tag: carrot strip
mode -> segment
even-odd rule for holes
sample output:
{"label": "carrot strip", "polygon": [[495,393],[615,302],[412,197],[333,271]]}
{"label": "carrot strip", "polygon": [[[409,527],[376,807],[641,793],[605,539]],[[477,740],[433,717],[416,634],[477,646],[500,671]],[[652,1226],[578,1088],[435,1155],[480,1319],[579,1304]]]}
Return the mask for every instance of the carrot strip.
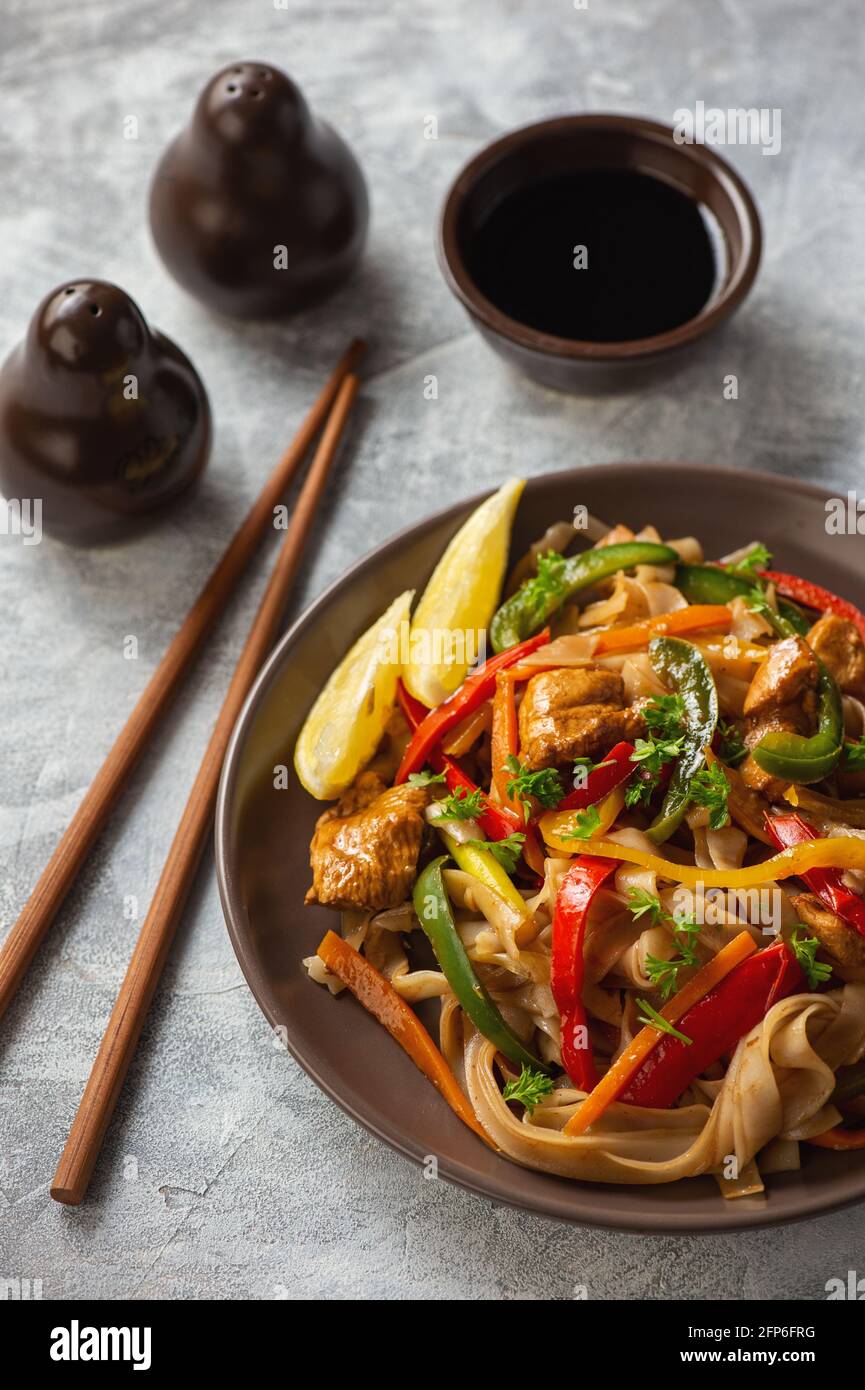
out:
{"label": "carrot strip", "polygon": [[507,767],[507,758],[518,753],[518,730],[514,682],[506,680],[500,676],[497,680],[492,710],[491,753],[492,780],[502,804],[522,817],[522,806],[507,795],[507,783],[513,775]]}
{"label": "carrot strip", "polygon": [[[610,1104],[614,1102],[664,1034],[654,1026],[646,1025],[598,1083],[562,1131],[569,1135],[579,1135],[596,1122]],[[748,932],[742,932],[705,964],[661,1010],[662,1016],[673,1025],[695,1004],[714,988],[739,964],[756,950],[756,945]]]}
{"label": "carrot strip", "polygon": [[444,1057],[412,1009],[387,980],[365,957],[332,931],[327,931],[316,953],[331,973],[338,977],[364,1007],[381,1023],[400,1045],[419,1069],[433,1084],[461,1120],[487,1143],[494,1147],[479,1122]]}
{"label": "carrot strip", "polygon": [[847,1130],[838,1126],[810,1138],[804,1141],[814,1146],[835,1150],[855,1150],[865,1148],[865,1128]]}
{"label": "carrot strip", "polygon": [[704,631],[728,631],[732,622],[732,613],[728,605],[692,605],[685,608],[659,615],[629,626],[609,629],[600,633],[594,654],[598,655],[614,651],[646,646],[653,637],[660,635],[679,635]]}

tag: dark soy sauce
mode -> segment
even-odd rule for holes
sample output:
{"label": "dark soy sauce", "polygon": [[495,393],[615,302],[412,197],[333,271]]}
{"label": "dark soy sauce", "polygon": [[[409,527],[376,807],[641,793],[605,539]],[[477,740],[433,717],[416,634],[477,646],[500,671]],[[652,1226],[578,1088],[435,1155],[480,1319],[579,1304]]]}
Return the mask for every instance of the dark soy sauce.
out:
{"label": "dark soy sauce", "polygon": [[[465,248],[468,267],[479,289],[497,308],[524,325],[564,338],[600,342],[618,342],[655,336],[695,318],[712,294],[717,268],[708,228],[696,201],[659,179],[631,170],[584,170],[548,178],[512,192],[495,205]],[[574,268],[581,258],[586,268]]]}

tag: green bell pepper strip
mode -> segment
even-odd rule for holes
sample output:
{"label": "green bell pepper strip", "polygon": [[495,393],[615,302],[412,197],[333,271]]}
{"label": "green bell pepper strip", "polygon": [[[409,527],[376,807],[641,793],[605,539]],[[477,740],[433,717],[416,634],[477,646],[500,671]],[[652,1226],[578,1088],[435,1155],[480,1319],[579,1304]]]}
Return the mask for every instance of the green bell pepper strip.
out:
{"label": "green bell pepper strip", "polygon": [[843,709],[838,686],[820,659],[816,658],[818,668],[817,693],[817,733],[810,737],[790,733],[776,732],[768,733],[751,751],[758,766],[770,775],[789,782],[800,784],[814,783],[830,775],[839,761],[843,747]]}
{"label": "green bell pepper strip", "polygon": [[[733,574],[717,566],[678,564],[674,582],[689,603],[727,604],[737,597],[749,597],[760,587],[757,581],[740,575]],[[778,617],[784,620],[788,626],[784,628],[783,635],[806,635],[811,625],[798,608],[782,599],[778,599]],[[766,614],[767,618],[780,634],[782,630],[773,620],[772,614]]]}
{"label": "green bell pepper strip", "polygon": [[694,645],[679,638],[663,637],[654,639],[649,643],[649,655],[652,666],[668,687],[682,698],[684,709],[683,746],[668,786],[660,812],[646,833],[656,845],[665,842],[679,825],[689,804],[691,780],[704,763],[704,751],[714,737],[719,711],[717,692],[712,674],[702,654]]}
{"label": "green bell pepper strip", "polygon": [[551,1068],[529,1051],[509,1027],[477,976],[456,929],[442,875],[442,867],[448,856],[441,856],[426,866],[417,879],[413,894],[414,908],[422,927],[430,942],[439,964],[459,1004],[480,1032],[510,1061],[550,1075]]}
{"label": "green bell pepper strip", "polygon": [[[756,764],[771,776],[796,784],[810,784],[829,776],[839,761],[843,747],[843,714],[841,698],[837,684],[821,660],[814,654],[818,670],[817,691],[817,733],[810,737],[792,733],[770,732],[751,750]],[[732,597],[752,595],[760,587],[749,580],[715,567],[681,565],[677,568],[675,584],[690,602],[729,602]],[[770,607],[765,610],[765,616],[779,637],[804,636],[811,629],[808,621],[794,606],[779,598],[777,612]]]}
{"label": "green bell pepper strip", "polygon": [[641,564],[663,566],[677,563],[678,555],[671,547],[651,542],[632,541],[592,549],[564,559],[553,580],[535,576],[529,579],[499,607],[492,620],[490,634],[494,651],[501,652],[523,641],[535,631],[575,593],[619,572],[629,570]]}

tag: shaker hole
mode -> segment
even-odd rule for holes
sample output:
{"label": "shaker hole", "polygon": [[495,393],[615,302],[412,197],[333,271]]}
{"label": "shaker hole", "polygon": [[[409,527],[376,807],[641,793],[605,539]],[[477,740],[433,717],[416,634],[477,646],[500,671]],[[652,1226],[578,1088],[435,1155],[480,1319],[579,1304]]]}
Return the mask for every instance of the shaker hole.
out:
{"label": "shaker hole", "polygon": [[101,316],[102,312],[101,307],[96,304],[90,303],[89,310],[92,316],[97,317]]}
{"label": "shaker hole", "polygon": [[229,84],[227,87],[227,91],[232,94],[237,91],[237,86],[234,84]]}

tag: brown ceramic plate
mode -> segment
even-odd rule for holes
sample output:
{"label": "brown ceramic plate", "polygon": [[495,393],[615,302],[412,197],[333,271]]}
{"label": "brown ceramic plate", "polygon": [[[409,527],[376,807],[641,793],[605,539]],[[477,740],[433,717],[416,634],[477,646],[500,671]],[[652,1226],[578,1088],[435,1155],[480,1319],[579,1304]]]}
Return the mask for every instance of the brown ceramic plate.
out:
{"label": "brown ceramic plate", "polygon": [[[337,918],[325,908],[303,908],[303,896],[309,880],[308,841],[320,808],[294,778],[291,750],[315,695],[345,651],[396,594],[411,585],[421,589],[450,537],[479,499],[474,497],[428,519],[381,546],[323,594],[280,641],[258,678],[234,732],[224,768],[217,811],[217,865],[223,905],[233,945],[250,986],[270,1025],[283,1027],[289,1050],[324,1092],[373,1133],[416,1162],[437,1155],[441,1175],[481,1195],[560,1219],[625,1230],[712,1232],[760,1226],[813,1215],[865,1197],[865,1154],[844,1155],[803,1146],[802,1171],[769,1177],[767,1196],[724,1202],[710,1177],[651,1187],[582,1184],[524,1169],[492,1153],[461,1124],[388,1034],[346,993],[335,1000],[308,980],[302,962]],[[715,556],[758,538],[768,544],[780,568],[807,576],[865,606],[865,583],[861,571],[861,537],[826,535],[824,502],[829,494],[808,484],[752,472],[735,472],[680,463],[632,463],[580,469],[530,480],[518,512],[513,551],[517,555],[555,519],[569,516],[577,503],[600,517],[637,526],[652,521],[668,536],[696,533]],[[281,763],[289,767],[289,789],[274,790],[273,769]]]}

